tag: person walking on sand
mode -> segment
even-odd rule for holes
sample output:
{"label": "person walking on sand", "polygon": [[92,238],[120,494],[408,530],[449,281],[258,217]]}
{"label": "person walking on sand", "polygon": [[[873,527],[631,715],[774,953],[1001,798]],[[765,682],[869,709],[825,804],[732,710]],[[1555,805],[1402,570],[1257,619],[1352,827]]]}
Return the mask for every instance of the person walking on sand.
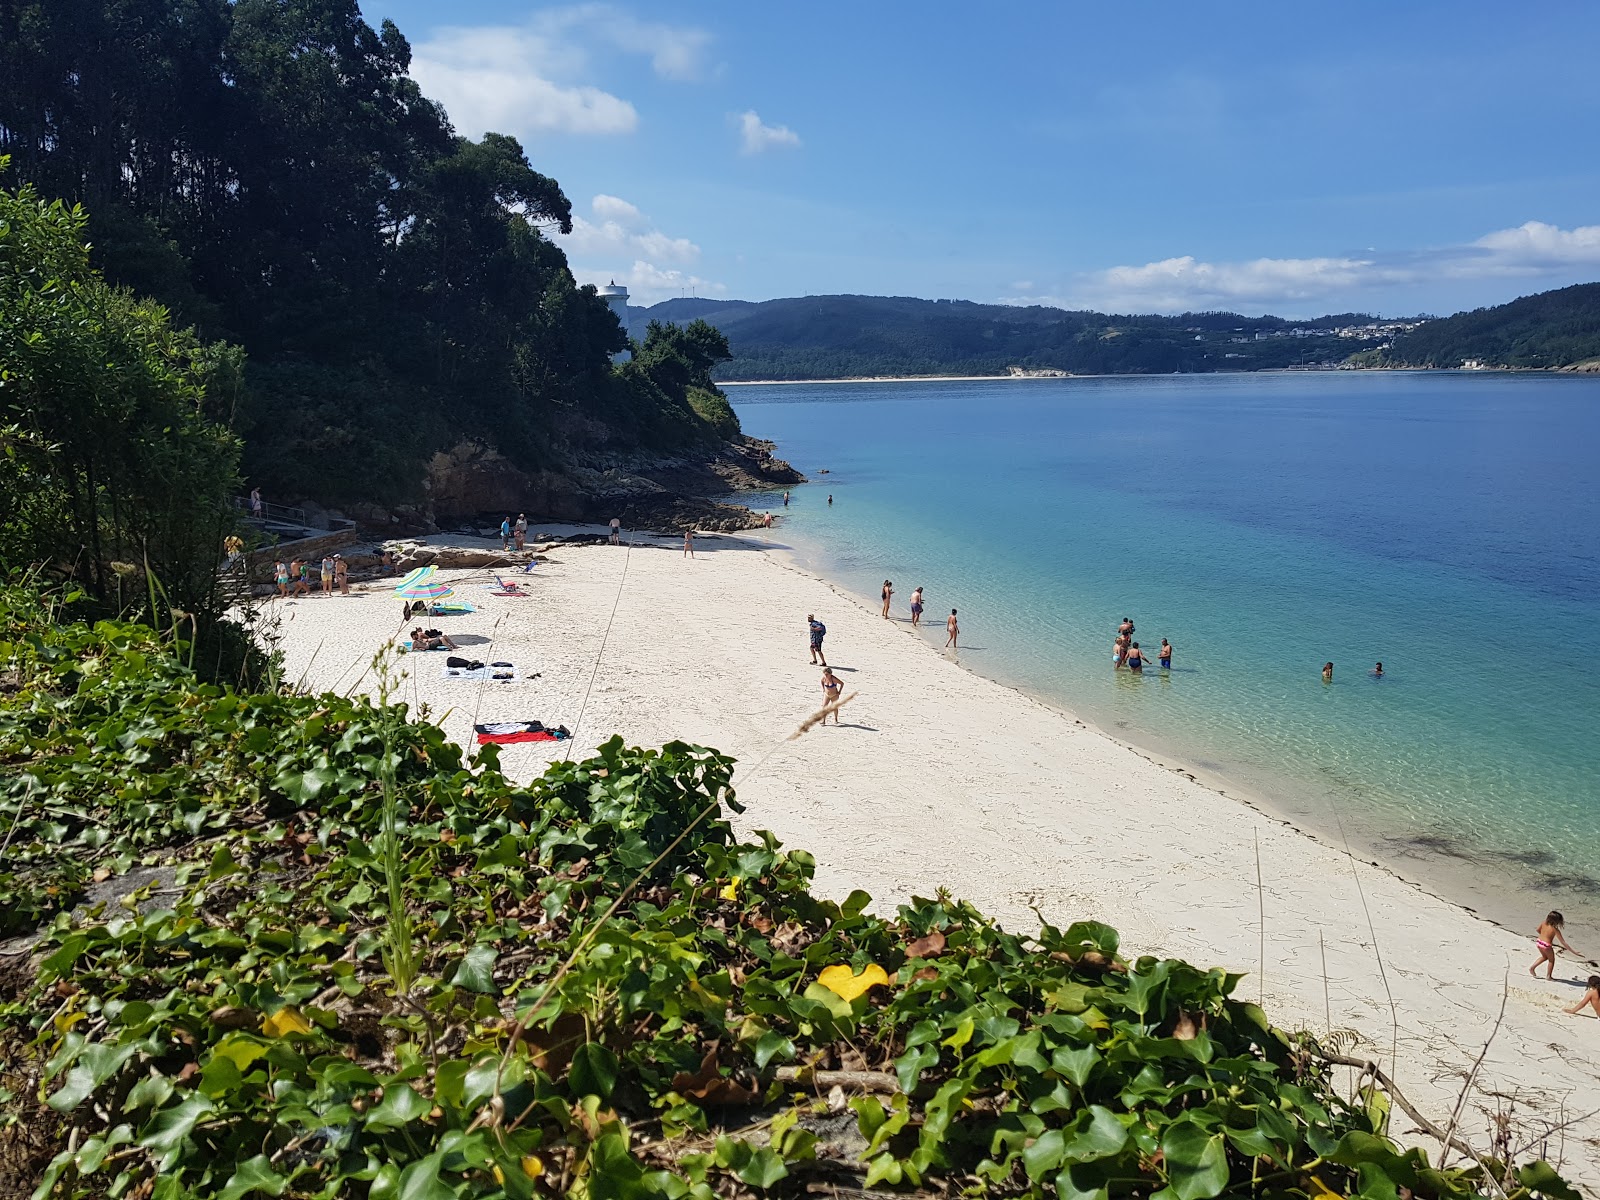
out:
{"label": "person walking on sand", "polygon": [[683,555],[694,559],[695,555],[693,544],[693,539],[694,535],[692,529],[686,528],[684,534]]}
{"label": "person walking on sand", "polygon": [[923,598],[924,588],[919,585],[912,594],[910,606],[912,628],[920,627],[920,619],[924,607]]}
{"label": "person walking on sand", "polygon": [[334,571],[335,581],[341,595],[350,596],[349,585],[349,571],[348,562],[344,560],[341,554],[334,554]]}
{"label": "person walking on sand", "polygon": [[1163,637],[1158,652],[1158,658],[1160,667],[1164,670],[1170,670],[1173,651],[1171,646],[1167,639]]}
{"label": "person walking on sand", "polygon": [[839,724],[837,705],[842,692],[843,683],[824,662],[821,683],[824,699],[824,715],[821,723],[825,725],[827,718],[827,710],[831,707],[835,725]]}
{"label": "person walking on sand", "polygon": [[614,517],[609,521],[610,535],[610,545],[620,545],[620,535],[621,523],[619,517]]}
{"label": "person walking on sand", "polygon": [[289,594],[290,571],[288,564],[280,559],[274,562],[274,577],[280,598],[287,598]]}
{"label": "person walking on sand", "polygon": [[826,633],[826,626],[821,622],[817,620],[814,614],[808,614],[807,620],[808,624],[809,645],[811,656],[811,663],[815,665],[820,662],[822,666],[827,667],[823,644]]}
{"label": "person walking on sand", "polygon": [[881,614],[884,619],[890,619],[890,612],[892,597],[894,591],[892,581],[885,579],[881,591],[882,605]]}
{"label": "person walking on sand", "polygon": [[1592,1008],[1596,1016],[1600,1018],[1600,975],[1592,975],[1587,978],[1585,995],[1574,1005],[1563,1010],[1565,1013],[1576,1015],[1586,1007]]}
{"label": "person walking on sand", "polygon": [[1326,662],[1322,670],[1322,678],[1325,683],[1332,683],[1334,664],[1331,662]]}
{"label": "person walking on sand", "polygon": [[947,639],[946,648],[958,648],[959,627],[957,617],[957,610],[953,608],[947,620]]}
{"label": "person walking on sand", "polygon": [[525,514],[519,514],[513,528],[515,545],[516,550],[521,551],[525,548],[526,536],[528,524]]}
{"label": "person walking on sand", "polygon": [[297,596],[303,594],[309,596],[310,592],[309,570],[310,565],[308,560],[296,559],[291,565],[291,572],[293,576],[293,595]]}
{"label": "person walking on sand", "polygon": [[321,563],[320,576],[322,594],[331,597],[334,571],[334,559],[330,556],[325,556]]}
{"label": "person walking on sand", "polygon": [[508,514],[502,520],[500,527],[500,535],[502,543],[502,551],[509,550],[511,542],[511,521]]}
{"label": "person walking on sand", "polygon": [[1536,976],[1538,967],[1542,964],[1547,965],[1547,979],[1553,979],[1553,972],[1556,959],[1556,945],[1558,944],[1569,953],[1578,957],[1582,957],[1566,940],[1564,934],[1564,915],[1558,910],[1552,910],[1538,927],[1536,938],[1536,945],[1539,949],[1539,956],[1529,969],[1530,976]]}

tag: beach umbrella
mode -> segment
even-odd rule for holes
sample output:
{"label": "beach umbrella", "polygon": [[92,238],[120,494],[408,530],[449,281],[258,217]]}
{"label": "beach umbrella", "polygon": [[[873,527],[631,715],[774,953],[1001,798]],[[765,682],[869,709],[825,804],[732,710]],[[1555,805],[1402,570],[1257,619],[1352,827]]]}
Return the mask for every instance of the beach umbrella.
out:
{"label": "beach umbrella", "polygon": [[450,584],[435,578],[436,568],[432,566],[424,566],[411,571],[395,589],[396,595],[409,600],[420,600],[435,601],[454,594],[454,589]]}

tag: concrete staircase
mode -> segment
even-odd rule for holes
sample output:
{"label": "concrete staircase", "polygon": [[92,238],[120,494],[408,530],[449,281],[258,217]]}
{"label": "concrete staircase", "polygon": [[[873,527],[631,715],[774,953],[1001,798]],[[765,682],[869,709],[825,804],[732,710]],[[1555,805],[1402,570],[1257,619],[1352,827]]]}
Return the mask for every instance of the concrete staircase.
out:
{"label": "concrete staircase", "polygon": [[224,607],[242,606],[253,602],[254,596],[249,574],[247,558],[242,554],[218,569],[216,596]]}

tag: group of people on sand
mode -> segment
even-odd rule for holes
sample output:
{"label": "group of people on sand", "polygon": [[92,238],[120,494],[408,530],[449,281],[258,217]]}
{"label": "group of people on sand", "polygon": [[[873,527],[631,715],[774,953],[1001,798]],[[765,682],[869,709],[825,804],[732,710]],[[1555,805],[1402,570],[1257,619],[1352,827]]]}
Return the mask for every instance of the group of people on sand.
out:
{"label": "group of people on sand", "polygon": [[[1539,925],[1536,932],[1536,943],[1539,955],[1529,969],[1530,975],[1536,978],[1539,966],[1546,966],[1546,980],[1553,980],[1557,945],[1577,958],[1584,957],[1568,943],[1564,935],[1565,917],[1559,910],[1552,910]],[[1562,1011],[1575,1015],[1589,1008],[1600,1018],[1600,975],[1590,974],[1585,982],[1585,992],[1581,999]]]}
{"label": "group of people on sand", "polygon": [[[1148,661],[1147,653],[1142,650],[1139,642],[1132,640],[1136,627],[1131,618],[1125,616],[1119,626],[1114,643],[1113,660],[1114,670],[1126,666],[1130,671],[1142,673]],[[1163,636],[1156,655],[1160,668],[1169,671],[1172,664],[1173,648],[1167,639]]]}
{"label": "group of people on sand", "polygon": [[[309,559],[295,558],[288,561],[279,558],[274,565],[274,578],[280,598],[311,594],[311,563]],[[338,553],[323,557],[320,564],[320,582],[322,595],[331,595],[336,586],[341,595],[350,595],[348,562]]]}
{"label": "group of people on sand", "polygon": [[520,551],[525,548],[528,522],[524,514],[519,513],[514,522],[508,515],[503,518],[500,527],[500,534],[503,551],[514,549]]}
{"label": "group of people on sand", "polygon": [[[919,628],[925,605],[924,594],[926,589],[920,585],[911,594],[909,609],[910,613],[910,623],[913,628]],[[945,648],[959,649],[958,641],[959,635],[958,609],[952,608],[946,622],[947,637]],[[881,614],[884,619],[891,619],[891,609],[894,586],[892,580],[886,579],[882,585],[881,596],[882,601]]]}

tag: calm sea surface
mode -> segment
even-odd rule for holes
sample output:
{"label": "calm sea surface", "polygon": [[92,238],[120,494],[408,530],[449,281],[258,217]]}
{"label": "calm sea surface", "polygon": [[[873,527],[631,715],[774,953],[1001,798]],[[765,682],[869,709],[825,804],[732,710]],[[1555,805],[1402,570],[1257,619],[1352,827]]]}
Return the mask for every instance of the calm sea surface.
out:
{"label": "calm sea surface", "polygon": [[[1600,379],[1498,374],[1333,373],[1014,381],[748,386],[729,389],[748,434],[768,438],[815,482],[798,488],[776,534],[819,572],[870,598],[892,577],[898,616],[920,583],[938,642],[950,607],[960,609],[964,665],[1063,704],[1160,758],[1257,797],[1304,825],[1500,918],[1526,923],[1545,900],[1600,920],[1600,794],[1595,767],[1600,708]],[[1146,650],[1168,637],[1177,650],[1172,672],[1112,670],[1113,633],[1126,614]],[[783,512],[779,498],[755,496],[747,501]],[[1331,686],[1319,674],[1326,660],[1337,664]]]}

